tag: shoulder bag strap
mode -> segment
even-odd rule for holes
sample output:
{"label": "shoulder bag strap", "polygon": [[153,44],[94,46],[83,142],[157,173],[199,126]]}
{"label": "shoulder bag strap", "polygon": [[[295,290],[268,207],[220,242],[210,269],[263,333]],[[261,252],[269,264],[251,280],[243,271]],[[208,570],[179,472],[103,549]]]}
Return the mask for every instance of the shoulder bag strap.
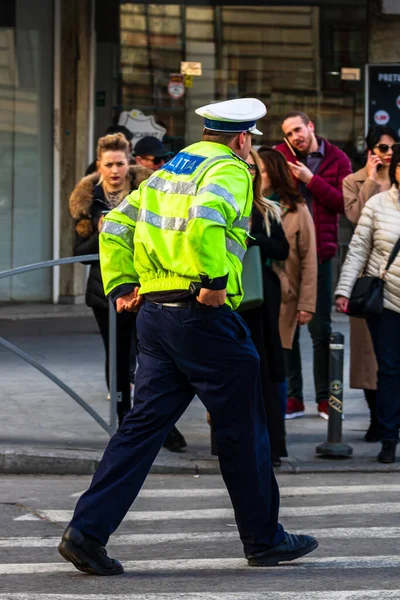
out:
{"label": "shoulder bag strap", "polygon": [[390,255],[382,276],[384,278],[386,274],[396,257],[400,249],[400,236],[393,248]]}

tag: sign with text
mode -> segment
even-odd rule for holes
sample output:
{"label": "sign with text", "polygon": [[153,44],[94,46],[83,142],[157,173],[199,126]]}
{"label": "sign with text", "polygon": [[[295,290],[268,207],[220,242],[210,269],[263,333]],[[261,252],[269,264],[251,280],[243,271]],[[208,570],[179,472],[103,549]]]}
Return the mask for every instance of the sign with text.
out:
{"label": "sign with text", "polygon": [[181,74],[183,75],[200,76],[202,75],[202,63],[200,62],[182,62],[180,63],[181,69]]}
{"label": "sign with text", "polygon": [[366,100],[365,128],[367,133],[369,127],[377,125],[388,125],[400,134],[400,64],[371,64],[366,66],[366,92],[365,96]]}
{"label": "sign with text", "polygon": [[133,149],[140,138],[151,136],[158,138],[161,142],[166,132],[166,129],[160,125],[156,123],[152,115],[148,116],[144,115],[139,109],[133,109],[130,111],[123,111],[120,115],[118,124],[127,127],[133,134],[132,144]]}

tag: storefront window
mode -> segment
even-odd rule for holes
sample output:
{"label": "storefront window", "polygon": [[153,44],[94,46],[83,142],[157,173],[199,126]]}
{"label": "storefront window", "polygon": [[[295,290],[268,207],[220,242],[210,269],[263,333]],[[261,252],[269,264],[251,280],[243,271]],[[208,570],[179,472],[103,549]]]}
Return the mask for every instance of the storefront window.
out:
{"label": "storefront window", "polygon": [[[0,22],[0,248],[0,271],[26,264],[50,259],[52,251],[52,128],[53,68],[52,43],[53,17],[53,0],[17,0],[9,3],[10,9],[7,13],[7,22]],[[0,280],[0,301],[35,301],[50,300],[52,275],[48,269]]]}
{"label": "storefront window", "polygon": [[[265,135],[258,142],[273,144],[281,141],[280,119],[285,112],[296,109],[309,113],[315,122],[318,132],[352,153],[363,128],[363,80],[350,81],[342,79],[341,68],[359,68],[361,75],[366,58],[366,8],[361,4],[353,11],[350,25],[346,6],[325,2],[320,6],[193,6],[188,3],[160,4],[125,2],[120,7],[121,48],[120,54],[122,110],[150,116],[168,131],[164,140],[175,151],[184,145],[198,140],[201,133],[201,120],[194,115],[194,108],[212,101],[239,97],[254,96],[264,101],[269,112],[260,126]],[[182,62],[201,63],[201,75],[181,76],[181,66]]]}

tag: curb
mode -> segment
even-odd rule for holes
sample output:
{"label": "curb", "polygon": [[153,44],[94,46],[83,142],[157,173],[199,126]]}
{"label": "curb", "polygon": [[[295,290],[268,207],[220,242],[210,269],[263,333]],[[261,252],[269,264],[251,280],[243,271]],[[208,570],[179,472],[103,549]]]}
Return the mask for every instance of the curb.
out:
{"label": "curb", "polygon": [[[55,451],[32,449],[0,448],[0,474],[21,475],[93,475],[102,457],[102,451],[91,451],[59,450]],[[400,472],[400,461],[387,465],[378,463],[369,459],[343,460],[333,460],[329,463],[324,459],[307,462],[289,461],[282,461],[282,466],[276,469],[276,474],[349,473],[387,473]],[[160,452],[149,473],[162,475],[185,474],[209,475],[220,474],[219,462],[216,458],[205,459],[188,458],[178,455],[170,456]]]}

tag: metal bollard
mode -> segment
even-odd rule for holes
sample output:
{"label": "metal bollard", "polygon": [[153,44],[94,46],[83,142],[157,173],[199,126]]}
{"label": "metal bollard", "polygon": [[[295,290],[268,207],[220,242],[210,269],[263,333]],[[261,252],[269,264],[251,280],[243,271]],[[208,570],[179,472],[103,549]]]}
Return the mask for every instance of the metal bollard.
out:
{"label": "metal bollard", "polygon": [[343,391],[343,374],[344,352],[344,336],[340,333],[332,333],[330,339],[330,388],[328,430],[328,441],[316,447],[316,454],[322,457],[351,457],[354,448],[342,442]]}

